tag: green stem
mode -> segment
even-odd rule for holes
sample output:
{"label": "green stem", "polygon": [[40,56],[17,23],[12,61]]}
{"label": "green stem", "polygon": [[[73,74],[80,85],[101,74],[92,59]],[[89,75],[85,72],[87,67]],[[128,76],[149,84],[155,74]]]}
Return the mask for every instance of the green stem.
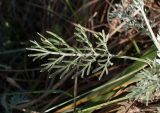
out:
{"label": "green stem", "polygon": [[150,63],[146,60],[141,58],[139,58],[128,56],[123,56],[115,55],[111,55],[116,58],[127,59],[136,61],[143,62],[148,64]]}
{"label": "green stem", "polygon": [[129,98],[125,97],[123,97],[115,100],[114,100],[104,103],[94,106],[86,108],[87,109],[80,110],[80,113],[85,112],[90,110],[94,110],[92,109],[96,110],[101,109],[101,108],[106,106],[109,105],[119,102],[123,101]]}

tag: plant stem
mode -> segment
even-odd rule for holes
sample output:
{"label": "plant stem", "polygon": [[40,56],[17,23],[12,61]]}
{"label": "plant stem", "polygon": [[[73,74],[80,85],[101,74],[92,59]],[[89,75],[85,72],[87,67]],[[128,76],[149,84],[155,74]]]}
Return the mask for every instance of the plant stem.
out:
{"label": "plant stem", "polygon": [[49,53],[47,54],[55,55],[68,56],[74,56],[81,57],[85,56],[83,57],[96,56],[97,57],[101,55],[101,54],[95,52],[93,53],[89,52],[91,53],[69,53],[59,52],[55,52],[46,50],[34,49],[30,49],[29,47],[29,50],[36,51],[44,53]]}
{"label": "plant stem", "polygon": [[76,75],[74,83],[74,112],[76,113],[76,100],[77,92],[77,88],[78,82],[77,84],[78,80],[78,77]]}
{"label": "plant stem", "polygon": [[160,51],[160,45],[157,40],[155,35],[150,25],[149,20],[148,20],[144,11],[143,7],[144,6],[140,7],[140,10],[146,23],[146,24],[151,35],[151,38],[156,47],[157,47],[158,51]]}
{"label": "plant stem", "polygon": [[128,56],[123,56],[115,55],[111,55],[116,58],[127,59],[136,61],[143,62],[148,64],[150,63],[146,60],[141,58],[132,57]]}

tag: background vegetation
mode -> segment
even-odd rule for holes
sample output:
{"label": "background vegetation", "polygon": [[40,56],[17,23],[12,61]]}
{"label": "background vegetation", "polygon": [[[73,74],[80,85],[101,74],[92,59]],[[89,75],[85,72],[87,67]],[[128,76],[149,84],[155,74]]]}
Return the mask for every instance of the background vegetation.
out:
{"label": "background vegetation", "polygon": [[[35,0],[37,1],[29,0],[25,1],[19,0],[1,0],[0,3],[0,79],[0,89],[1,93],[0,98],[1,113],[34,113],[38,112],[59,113],[66,112],[95,113],[112,113],[116,112],[120,113],[143,112],[158,112],[159,92],[157,86],[159,86],[159,74],[157,69],[157,64],[150,66],[154,69],[143,72],[144,66],[146,70],[150,68],[147,63],[150,63],[150,60],[145,64],[146,59],[150,59],[153,60],[156,56],[157,51],[149,35],[147,34],[148,30],[143,18],[138,16],[132,16],[133,11],[129,8],[133,0]],[[46,31],[52,32],[62,37],[65,42],[69,43],[69,45],[81,48],[82,44],[77,43],[75,33],[78,25],[80,24],[86,33],[87,38],[93,45],[95,47],[97,41],[94,36],[103,30],[106,35],[109,33],[107,44],[107,49],[111,54],[118,55],[111,59],[112,65],[108,65],[107,69],[108,73],[104,73],[101,78],[101,71],[97,71],[96,73],[91,73],[96,67],[98,62],[94,62],[90,72],[85,71],[84,78],[72,79],[73,74],[69,74],[70,70],[60,79],[61,74],[59,73],[57,77],[49,78],[50,74],[46,71],[40,72],[41,68],[41,64],[45,64],[47,59],[32,61],[33,58],[27,56],[29,54],[33,54],[33,51],[27,51],[26,48],[30,48],[32,44],[31,44],[30,40],[41,42],[40,37],[37,32],[43,35],[46,39],[53,38]],[[153,31],[156,35],[159,29],[160,11],[159,2],[156,0],[144,0],[145,11],[147,17],[150,21]],[[153,83],[153,90],[150,91],[152,96],[147,96],[150,94],[146,94],[147,85],[143,87],[142,83],[149,83]],[[95,61],[106,59],[103,56],[97,56]],[[129,91],[138,91],[131,95],[127,95]],[[140,83],[136,84],[138,80],[144,80]],[[134,23],[136,19],[139,23]],[[142,91],[142,95],[137,95]],[[157,74],[158,76],[151,76]],[[129,24],[128,19],[131,21]],[[151,78],[155,78],[152,81]],[[156,91],[154,90],[156,85]]]}

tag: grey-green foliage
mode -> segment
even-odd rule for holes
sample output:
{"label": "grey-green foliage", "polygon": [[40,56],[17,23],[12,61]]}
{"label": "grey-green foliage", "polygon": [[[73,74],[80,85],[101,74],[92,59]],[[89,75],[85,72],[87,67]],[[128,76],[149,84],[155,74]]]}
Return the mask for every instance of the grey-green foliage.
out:
{"label": "grey-green foliage", "polygon": [[[110,60],[112,56],[109,52],[108,49],[107,45],[108,37],[102,30],[102,32],[98,34],[94,34],[94,42],[96,42],[96,44],[92,44],[87,35],[86,32],[83,27],[79,25],[76,29],[75,35],[76,39],[80,46],[71,46],[61,37],[51,32],[47,31],[48,34],[52,36],[51,38],[46,38],[40,34],[39,34],[41,38],[41,42],[38,43],[37,41],[31,41],[33,45],[32,47],[27,49],[33,51],[33,54],[28,55],[35,58],[32,60],[42,59],[46,58],[47,60],[45,64],[42,64],[43,68],[42,71],[46,71],[46,70],[50,72],[50,77],[52,77],[58,75],[62,78],[64,76],[69,72],[72,70],[76,70],[73,76],[71,77],[79,76],[84,77],[84,75],[88,75],[91,73],[93,73],[101,71],[100,78],[105,74],[108,74],[108,69],[107,71],[108,66],[112,65],[111,61]],[[93,65],[96,61],[96,70],[92,69]]]}
{"label": "grey-green foliage", "polygon": [[[159,33],[156,37],[152,29],[153,25],[152,24],[153,22],[147,18],[147,14],[146,16],[147,11],[144,6],[144,0],[133,0],[131,4],[127,7],[123,7],[121,4],[117,5],[117,8],[118,10],[114,11],[110,14],[110,18],[112,19],[116,17],[117,17],[122,20],[120,21],[125,21],[126,23],[125,27],[128,29],[133,27],[139,29],[139,31],[140,31],[150,36],[155,46],[156,46],[158,50],[157,54],[159,58],[160,56],[160,38]],[[146,103],[148,106],[148,103],[156,100],[160,99],[160,59],[155,58],[155,60],[152,59],[150,62],[150,67],[144,69],[135,76],[141,77],[140,78],[140,80],[127,96],[130,98],[133,98],[137,100]],[[120,12],[118,13],[117,11],[118,11]]]}
{"label": "grey-green foliage", "polygon": [[132,88],[130,92],[128,95],[129,98],[133,98],[141,102],[146,103],[147,106],[149,102],[153,102],[158,100],[159,98],[160,100],[160,63],[158,63],[155,59],[154,61],[150,61],[151,63],[150,67],[143,70],[135,76],[142,78],[140,80],[133,89]]}
{"label": "grey-green foliage", "polygon": [[[143,70],[139,73],[138,72],[137,76],[142,78],[140,80],[137,84],[136,87],[135,87],[130,91],[132,92],[128,95],[130,99],[131,98],[134,98],[139,101],[146,103],[147,106],[149,102],[152,102],[160,99],[160,59],[158,58],[156,58],[152,61],[151,59],[150,67],[147,68]],[[157,48],[158,50],[157,55],[159,58],[160,45],[159,38],[159,34],[156,36],[153,31],[152,28],[153,26],[151,24],[152,22],[147,18],[144,7],[144,1],[142,0],[134,0],[133,3],[133,7],[135,7],[135,9],[139,10],[139,16],[144,17],[140,19],[140,22],[143,23],[144,21],[145,25],[146,26],[141,26],[141,29],[146,33],[144,34],[148,34],[152,40],[154,44]],[[145,31],[149,31],[150,32],[147,32]]]}
{"label": "grey-green foliage", "polygon": [[[133,0],[127,7],[122,4],[116,4],[115,7],[117,8],[110,13],[109,12],[109,17],[111,21],[113,18],[117,18],[117,17],[122,21],[124,21],[128,24],[126,24],[122,27],[127,30],[131,28],[135,28],[140,30],[144,32],[145,31],[147,31],[146,25],[142,15],[141,14],[139,10],[139,8],[143,7],[144,3],[143,0]],[[145,9],[144,10],[146,14],[149,13],[149,10]]]}

